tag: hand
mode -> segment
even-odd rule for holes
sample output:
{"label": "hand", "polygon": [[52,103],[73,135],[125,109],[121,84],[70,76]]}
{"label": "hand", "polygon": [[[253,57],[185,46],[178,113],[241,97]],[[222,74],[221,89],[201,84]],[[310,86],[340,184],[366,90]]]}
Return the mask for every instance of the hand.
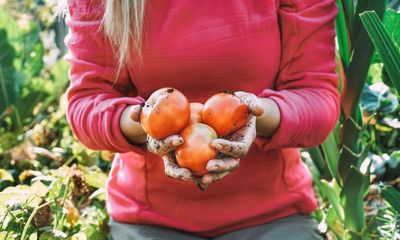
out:
{"label": "hand", "polygon": [[212,146],[220,153],[218,158],[209,161],[206,167],[210,172],[204,175],[201,179],[200,183],[202,188],[207,188],[209,184],[221,179],[237,168],[239,165],[240,159],[246,156],[257,134],[256,131],[256,117],[261,116],[264,112],[264,107],[261,101],[254,94],[243,92],[235,92],[235,93],[249,109],[250,113],[248,120],[245,126],[223,139],[217,139],[212,142]]}
{"label": "hand", "polygon": [[139,122],[142,106],[138,104],[139,105],[133,105],[126,107],[126,108],[123,112],[120,119],[120,128],[122,133],[127,140],[133,144],[140,144],[145,143],[146,139],[146,133]]}
{"label": "hand", "polygon": [[148,150],[154,154],[158,155],[158,156],[162,157],[164,164],[164,170],[166,175],[172,178],[190,181],[190,180],[195,181],[194,176],[191,171],[185,168],[181,168],[177,163],[175,158],[175,154],[174,150],[184,142],[183,138],[178,135],[172,135],[162,140],[158,140],[148,135],[146,141]]}

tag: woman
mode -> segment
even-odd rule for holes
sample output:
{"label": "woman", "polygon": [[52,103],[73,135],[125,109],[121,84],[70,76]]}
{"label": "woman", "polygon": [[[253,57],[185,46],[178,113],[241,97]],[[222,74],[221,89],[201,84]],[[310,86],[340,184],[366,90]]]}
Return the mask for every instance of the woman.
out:
{"label": "woman", "polygon": [[[336,124],[339,111],[337,84],[335,69],[334,20],[337,10],[334,0],[231,0],[196,1],[188,0],[149,1],[139,0],[68,0],[69,17],[66,22],[71,29],[65,41],[69,49],[70,75],[71,84],[68,90],[69,107],[67,117],[77,138],[89,148],[110,150],[118,153],[114,159],[107,187],[107,208],[111,218],[111,233],[114,239],[320,239],[316,230],[316,224],[311,214],[317,207],[310,175],[300,158],[298,147],[307,147],[321,144]],[[191,102],[203,102],[212,95],[226,89],[232,91],[246,103],[252,114],[247,125],[229,138],[215,140],[212,145],[226,157],[209,161],[207,167],[211,172],[200,178],[194,177],[188,170],[179,167],[172,156],[173,150],[183,142],[180,136],[171,136],[161,141],[149,138],[146,146],[146,136],[138,121],[142,103],[155,91],[164,87],[174,87],[186,95]],[[196,184],[205,191],[199,191]]]}

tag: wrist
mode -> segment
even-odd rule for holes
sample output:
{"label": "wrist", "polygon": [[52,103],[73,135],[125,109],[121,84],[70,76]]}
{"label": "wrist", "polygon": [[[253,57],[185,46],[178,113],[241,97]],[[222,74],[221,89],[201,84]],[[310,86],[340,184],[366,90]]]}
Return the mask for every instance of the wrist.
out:
{"label": "wrist", "polygon": [[260,116],[256,118],[256,125],[257,135],[265,137],[271,137],[279,127],[281,116],[279,108],[276,103],[272,100],[267,98],[259,98],[264,108],[264,113]]}
{"label": "wrist", "polygon": [[146,135],[146,133],[139,122],[132,120],[131,116],[132,112],[135,108],[135,104],[130,106],[126,107],[122,113],[120,119],[120,128],[122,133],[128,142],[132,143],[133,144],[142,144],[146,142],[147,133]]}

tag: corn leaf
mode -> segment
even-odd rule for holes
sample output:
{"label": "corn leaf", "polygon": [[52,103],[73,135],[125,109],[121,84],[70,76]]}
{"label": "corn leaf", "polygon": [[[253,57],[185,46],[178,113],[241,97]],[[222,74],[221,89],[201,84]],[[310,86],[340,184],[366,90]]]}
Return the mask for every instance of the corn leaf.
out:
{"label": "corn leaf", "polygon": [[339,182],[340,180],[338,172],[338,163],[340,154],[339,153],[339,149],[334,136],[334,133],[332,132],[321,146],[322,149],[325,157],[328,168],[332,176]]}
{"label": "corn leaf", "polygon": [[[363,28],[359,17],[357,14],[354,23],[354,29],[351,42],[353,47],[353,50],[349,67],[346,73],[346,81],[341,96],[342,109],[345,116],[352,116],[358,123],[358,104],[362,89],[363,89],[374,50],[373,44],[369,38],[365,28]],[[357,9],[357,13],[366,10],[375,10],[381,18],[382,18],[385,11],[386,1],[378,0],[370,0],[368,1],[358,1]]]}
{"label": "corn leaf", "polygon": [[320,175],[321,178],[326,179],[331,179],[332,177],[327,166],[327,164],[323,155],[323,153],[320,147],[314,147],[307,149],[308,153],[309,153],[314,165],[314,166]]}
{"label": "corn leaf", "polygon": [[343,208],[341,205],[340,200],[340,189],[335,180],[333,180],[329,182],[323,179],[320,182],[319,186],[321,191],[324,195],[329,201],[331,203],[334,210],[337,216],[341,222],[343,222],[345,216]]}
{"label": "corn leaf", "polygon": [[386,70],[389,76],[392,81],[393,85],[400,94],[400,52],[399,48],[395,44],[395,43],[391,38],[389,34],[384,27],[381,21],[377,15],[374,11],[368,11],[360,15],[362,21],[366,29],[383,62]]}
{"label": "corn leaf", "polygon": [[362,128],[355,122],[353,118],[349,117],[344,121],[341,131],[342,132],[341,137],[341,143],[352,151],[356,153],[360,153],[360,136],[362,132]]}
{"label": "corn leaf", "polygon": [[348,29],[349,31],[348,25],[346,21],[346,13],[344,9],[343,2],[342,0],[337,0],[337,5],[339,9],[338,16],[337,14],[336,21],[336,29],[337,37],[339,48],[340,55],[344,69],[347,69],[349,65],[350,59],[350,43],[349,34]]}
{"label": "corn leaf", "polygon": [[[387,9],[384,16],[383,23],[383,24],[393,40],[394,40],[397,46],[400,46],[400,12],[396,12],[395,10],[391,9]],[[372,59],[372,63],[382,63],[382,61],[377,51],[376,50]]]}
{"label": "corn leaf", "polygon": [[363,161],[366,157],[368,154],[369,148],[370,150],[371,143],[368,143],[361,152],[362,153],[355,153],[345,146],[342,147],[340,156],[339,161],[339,165],[338,169],[342,183],[346,181],[347,178],[351,168],[352,165],[358,169],[359,169]]}
{"label": "corn leaf", "polygon": [[364,229],[366,225],[365,221],[364,208],[364,197],[368,189],[369,185],[369,175],[364,175],[355,167],[351,166],[348,176],[343,184],[343,188],[341,194],[342,205],[344,206],[345,218],[344,222],[346,227],[347,228],[354,232],[361,233]]}
{"label": "corn leaf", "polygon": [[379,191],[382,197],[395,209],[400,213],[400,193],[393,188],[393,187],[389,185],[385,185],[381,183],[380,183],[379,187]]}

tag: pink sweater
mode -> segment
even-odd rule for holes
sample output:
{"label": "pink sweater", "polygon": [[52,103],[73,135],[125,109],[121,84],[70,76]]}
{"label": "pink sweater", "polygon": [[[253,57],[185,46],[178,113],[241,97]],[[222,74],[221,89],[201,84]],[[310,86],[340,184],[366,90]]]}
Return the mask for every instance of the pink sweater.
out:
{"label": "pink sweater", "polygon": [[[337,13],[336,0],[215,0],[209,1],[185,0],[171,0],[149,1],[146,11],[147,22],[143,53],[144,66],[134,62],[126,66],[120,75],[117,83],[112,85],[117,62],[109,43],[99,29],[103,12],[102,0],[68,0],[70,15],[67,20],[70,31],[65,41],[70,51],[67,58],[71,64],[69,75],[71,83],[68,93],[69,107],[67,116],[74,133],[83,144],[92,149],[104,149],[118,152],[113,163],[107,187],[107,208],[112,218],[122,222],[159,225],[191,232],[204,236],[215,236],[238,229],[268,222],[291,214],[312,212],[317,207],[310,174],[301,160],[298,147],[308,147],[322,143],[336,124],[339,111],[339,101],[335,68],[334,19]],[[173,87],[179,89],[192,101],[204,102],[210,96],[223,90],[246,91],[276,101],[281,113],[281,123],[275,134],[270,139],[257,137],[247,157],[242,160],[239,168],[223,179],[214,183],[204,192],[199,191],[193,183],[171,179],[164,175],[162,162],[160,158],[146,151],[145,146],[130,145],[122,135],[119,126],[120,115],[128,105],[143,103],[152,92],[163,87]]]}

